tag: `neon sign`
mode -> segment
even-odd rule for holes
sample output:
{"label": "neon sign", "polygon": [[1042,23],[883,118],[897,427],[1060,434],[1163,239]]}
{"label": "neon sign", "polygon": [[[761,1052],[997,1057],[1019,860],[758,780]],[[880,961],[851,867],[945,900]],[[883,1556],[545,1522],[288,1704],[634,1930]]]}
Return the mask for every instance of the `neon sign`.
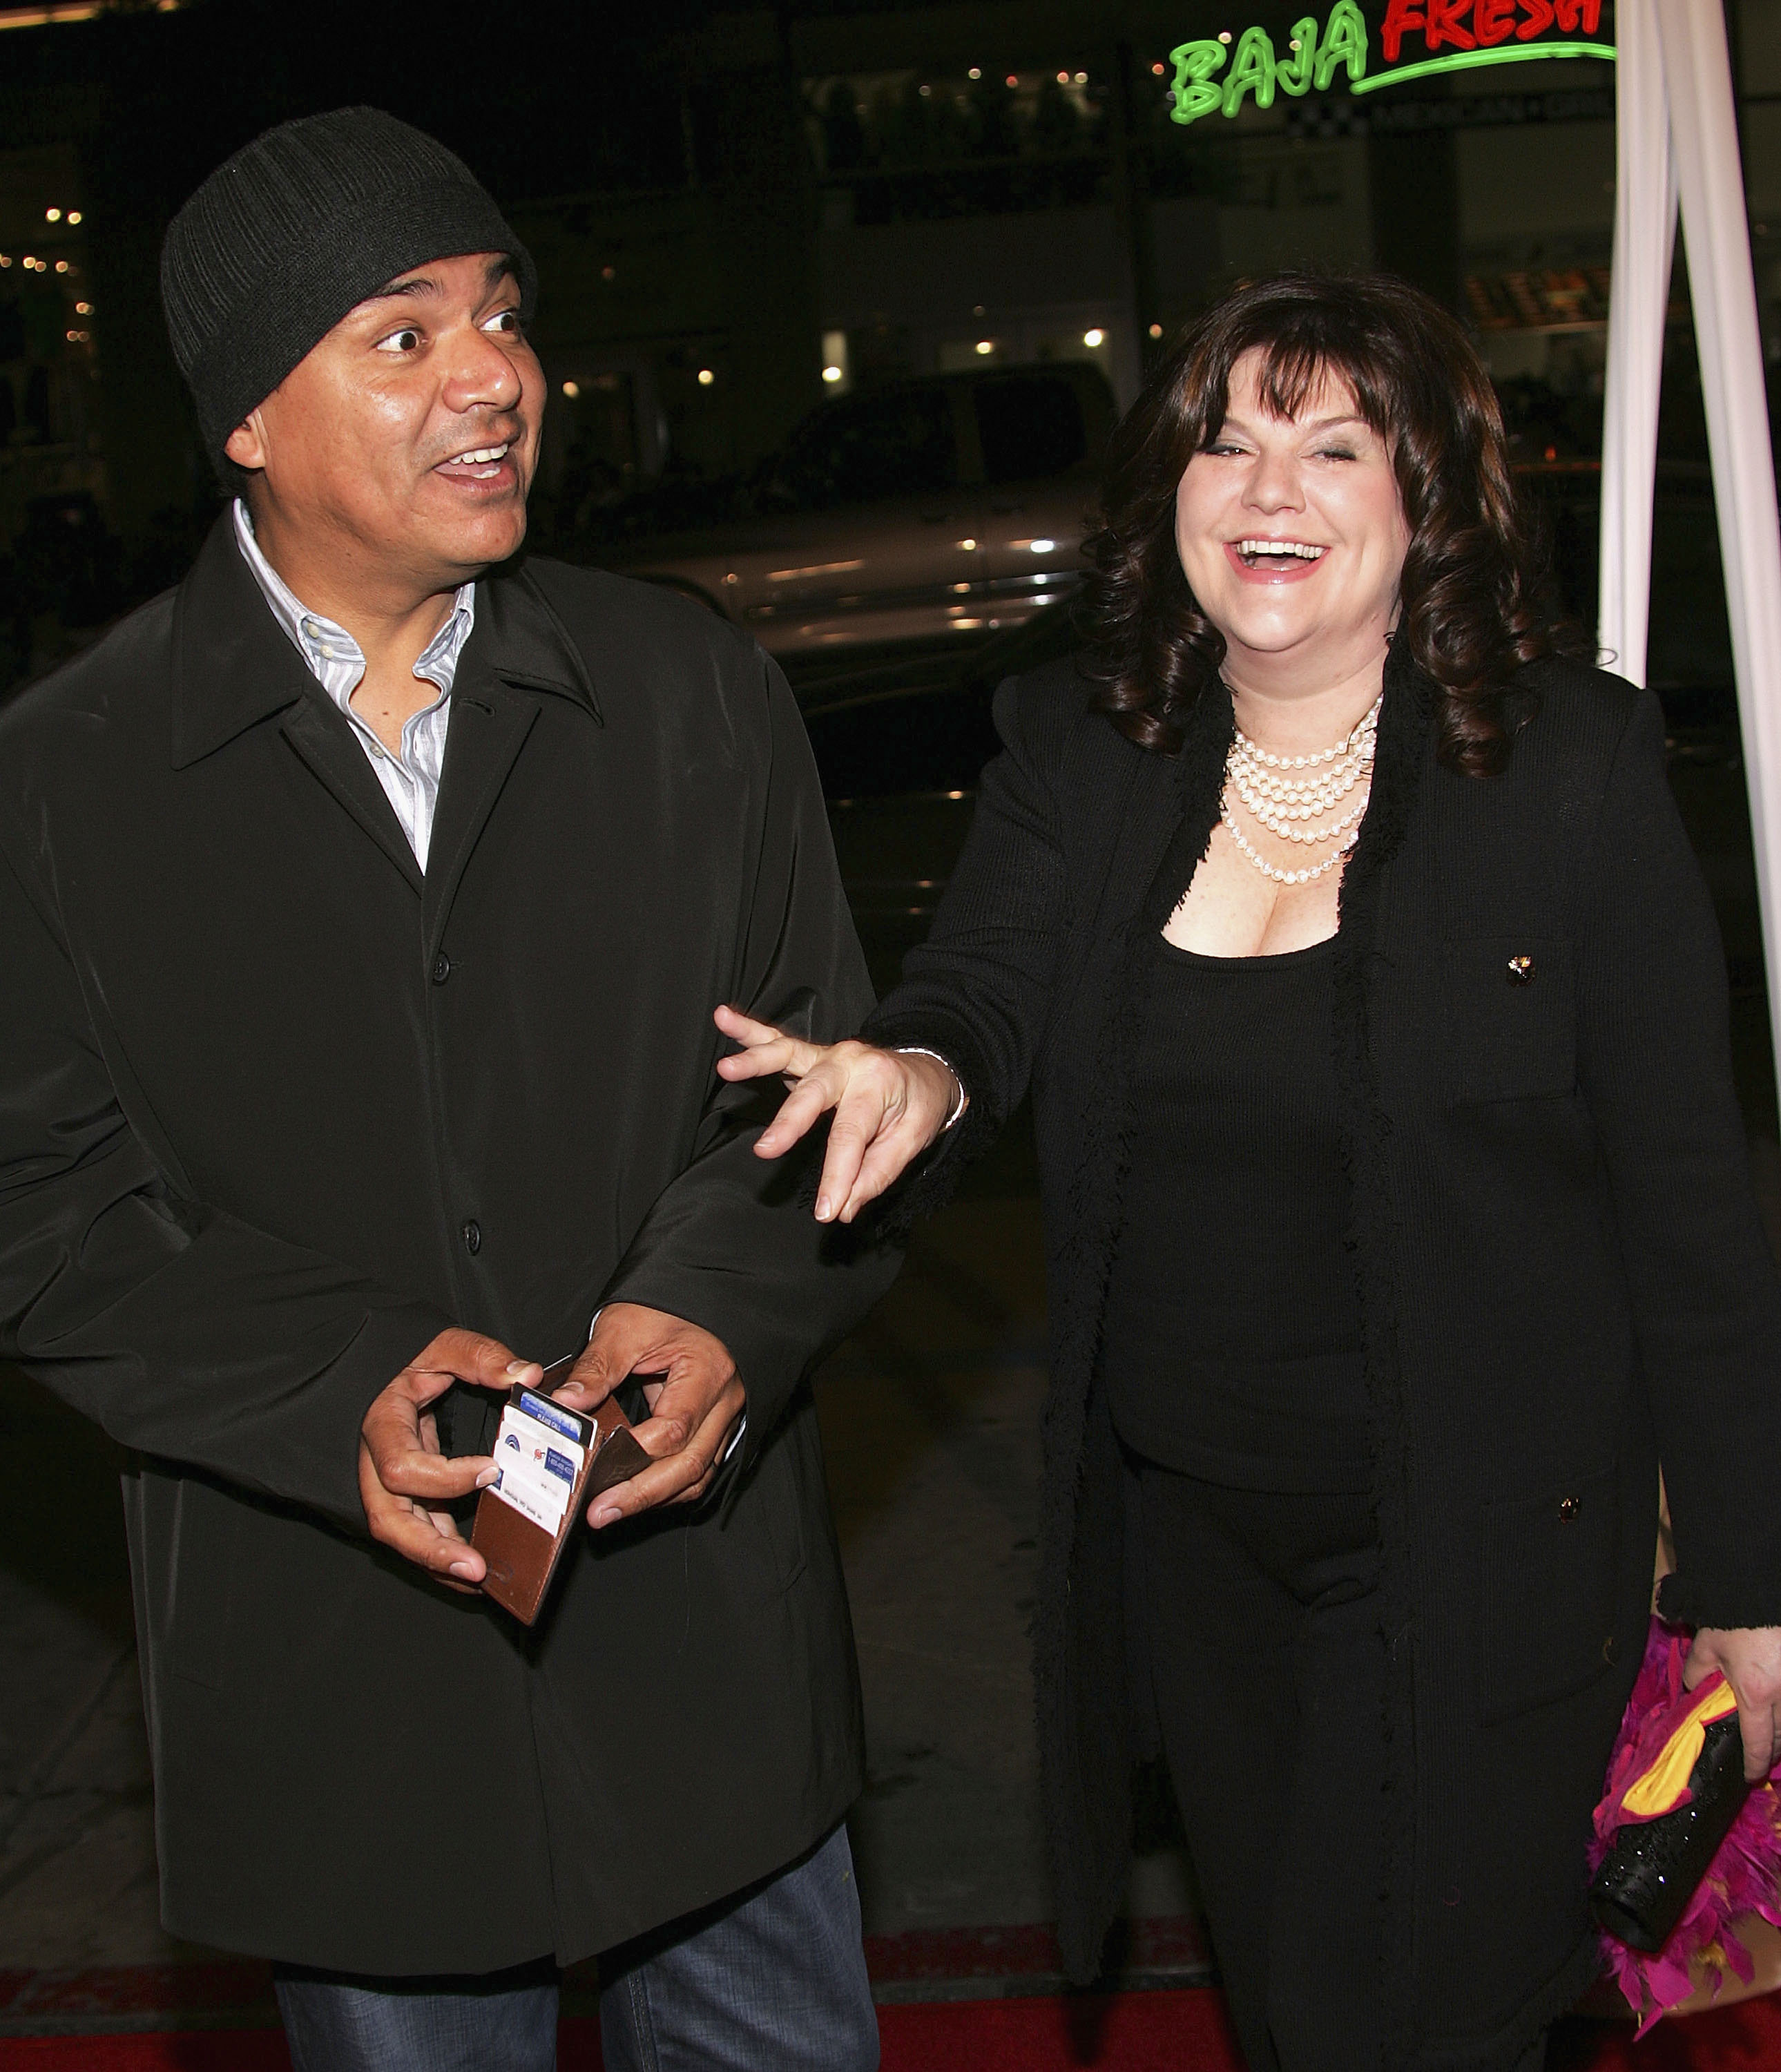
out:
{"label": "neon sign", "polygon": [[[1230,35],[1187,41],[1173,49],[1171,120],[1185,125],[1217,112],[1233,118],[1250,95],[1260,109],[1272,107],[1277,90],[1296,97],[1328,91],[1340,70],[1355,94],[1434,74],[1522,61],[1590,57],[1612,62],[1617,54],[1613,45],[1572,39],[1597,35],[1602,0],[1389,0],[1380,32],[1384,58],[1391,69],[1369,75],[1369,32],[1357,0],[1336,0],[1325,26],[1309,14],[1293,23],[1287,55],[1281,56],[1266,31],[1252,26],[1232,45]],[[1406,38],[1419,35],[1426,56],[1406,49]],[[1539,41],[1556,27],[1559,37]]]}

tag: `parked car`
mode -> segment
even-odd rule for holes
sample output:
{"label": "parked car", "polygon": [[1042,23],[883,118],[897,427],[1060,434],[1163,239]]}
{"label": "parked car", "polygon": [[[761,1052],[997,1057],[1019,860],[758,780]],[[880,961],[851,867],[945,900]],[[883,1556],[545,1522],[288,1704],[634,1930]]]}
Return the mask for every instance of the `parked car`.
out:
{"label": "parked car", "polygon": [[882,642],[976,635],[1028,619],[1075,584],[1098,457],[1117,416],[1111,389],[1093,365],[1062,363],[904,380],[824,403],[800,424],[782,452],[761,470],[748,497],[755,515],[704,531],[684,532],[602,554],[609,565],[680,589],[751,631],[771,652],[786,655]]}
{"label": "parked car", "polygon": [[894,983],[904,953],[925,936],[968,830],[981,771],[999,747],[991,711],[994,693],[1003,679],[1034,669],[1071,651],[1078,639],[1067,607],[1046,612],[983,642],[965,656],[942,654],[857,672],[806,687],[802,695],[806,728],[822,779],[844,887],[876,985],[882,991]]}

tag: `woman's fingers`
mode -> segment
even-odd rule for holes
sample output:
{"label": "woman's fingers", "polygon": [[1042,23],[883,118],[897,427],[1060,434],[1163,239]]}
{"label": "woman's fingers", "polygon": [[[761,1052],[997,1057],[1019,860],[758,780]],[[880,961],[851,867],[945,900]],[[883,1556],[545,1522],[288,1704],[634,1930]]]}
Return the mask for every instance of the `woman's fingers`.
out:
{"label": "woman's fingers", "polygon": [[861,1210],[895,1182],[931,1140],[905,1116],[884,1131],[868,1146],[852,1186],[841,1206],[839,1219],[851,1223]]}
{"label": "woman's fingers", "polygon": [[880,1054],[895,1075],[894,1097],[886,1099],[882,1124],[868,1137],[846,1190],[832,1197],[841,1220],[850,1222],[871,1201],[885,1191],[939,1136],[959,1095],[958,1083],[948,1068],[923,1053]]}
{"label": "woman's fingers", "polygon": [[773,1025],[750,1018],[735,1007],[724,1003],[714,1010],[713,1019],[720,1031],[732,1040],[748,1044],[754,1044],[778,1037],[783,1033]]}
{"label": "woman's fingers", "polygon": [[714,1011],[713,1020],[722,1034],[745,1046],[742,1050],[718,1060],[716,1070],[726,1080],[738,1081],[777,1075],[802,1078],[823,1054],[823,1047],[790,1036],[771,1025],[753,1019],[732,1007],[722,1006]]}
{"label": "woman's fingers", "polygon": [[772,1123],[764,1131],[756,1144],[757,1154],[767,1158],[781,1156],[807,1133],[821,1116],[842,1100],[847,1086],[843,1076],[826,1067],[819,1067],[802,1079],[782,1104]]}
{"label": "woman's fingers", "polygon": [[893,1111],[901,1113],[901,1101],[894,1102],[888,1089],[870,1081],[858,1087],[850,1085],[839,1104],[830,1132],[815,1211],[818,1221],[832,1221],[853,1194],[865,1157],[885,1128],[887,1117]]}
{"label": "woman's fingers", "polygon": [[925,1053],[890,1052],[852,1039],[823,1047],[793,1039],[730,1007],[716,1009],[713,1019],[722,1033],[749,1047],[718,1063],[720,1073],[733,1080],[780,1072],[795,1083],[774,1119],[756,1141],[757,1154],[766,1159],[784,1155],[831,1108],[834,1111],[815,1211],[819,1221],[850,1220],[857,1210],[885,1190],[941,1131],[959,1091],[950,1070]]}

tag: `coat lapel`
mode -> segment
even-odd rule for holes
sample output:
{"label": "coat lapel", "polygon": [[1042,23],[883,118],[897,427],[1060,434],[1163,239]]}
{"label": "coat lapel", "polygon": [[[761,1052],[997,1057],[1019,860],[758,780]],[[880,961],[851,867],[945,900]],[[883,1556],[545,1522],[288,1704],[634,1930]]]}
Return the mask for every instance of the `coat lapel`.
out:
{"label": "coat lapel", "polygon": [[302,697],[285,715],[281,731],[318,778],[419,894],[422,890],[422,875],[404,830],[349,724],[338,711],[313,692]]}
{"label": "coat lapel", "polygon": [[429,962],[436,952],[466,865],[540,709],[537,698],[525,690],[510,688],[482,671],[466,672],[461,661],[458,680],[454,685],[445,754],[430,845],[424,897],[425,953]]}
{"label": "coat lapel", "polygon": [[272,614],[239,549],[229,510],[218,519],[177,598],[174,612],[170,752],[173,767],[184,769],[222,750],[256,725],[281,712],[281,732],[310,768],[417,892],[422,878],[403,830],[347,723],[325,696]]}
{"label": "coat lapel", "polygon": [[541,707],[540,693],[558,697],[583,711],[597,727],[605,724],[581,656],[535,578],[523,568],[478,585],[476,625],[460,659],[427,870],[424,903],[425,952],[429,961],[437,952],[466,866]]}

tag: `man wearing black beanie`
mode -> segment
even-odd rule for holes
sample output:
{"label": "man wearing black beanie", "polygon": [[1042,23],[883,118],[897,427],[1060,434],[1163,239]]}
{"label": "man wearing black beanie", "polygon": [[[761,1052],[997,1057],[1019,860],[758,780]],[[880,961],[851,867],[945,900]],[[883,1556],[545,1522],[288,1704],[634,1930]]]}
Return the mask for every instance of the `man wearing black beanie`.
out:
{"label": "man wearing black beanie", "polygon": [[[544,390],[525,331],[535,271],[493,202],[451,152],[391,117],[358,108],[285,125],[246,146],[191,198],[166,240],[163,301],[209,454],[236,495],[186,580],[0,713],[0,1349],[133,1449],[124,1486],[156,1786],[164,1919],[175,1934],[272,1958],[297,2072],[543,2072],[555,2062],[556,1966],[601,1953],[603,2045],[609,2072],[870,2072],[878,2054],[843,1815],[863,1774],[857,1677],[807,1374],[888,1283],[894,1256],[812,1223],[791,1181],[753,1155],[761,1122],[746,1089],[715,1080],[719,1002],[823,1042],[850,1032],[871,1004],[802,726],[778,672],[727,624],[671,594],[599,574],[519,559]],[[584,1346],[560,1400],[590,1412],[628,1379],[646,1466],[589,1505],[529,1630],[481,1593],[488,1562],[466,1536],[508,1393]]]}

